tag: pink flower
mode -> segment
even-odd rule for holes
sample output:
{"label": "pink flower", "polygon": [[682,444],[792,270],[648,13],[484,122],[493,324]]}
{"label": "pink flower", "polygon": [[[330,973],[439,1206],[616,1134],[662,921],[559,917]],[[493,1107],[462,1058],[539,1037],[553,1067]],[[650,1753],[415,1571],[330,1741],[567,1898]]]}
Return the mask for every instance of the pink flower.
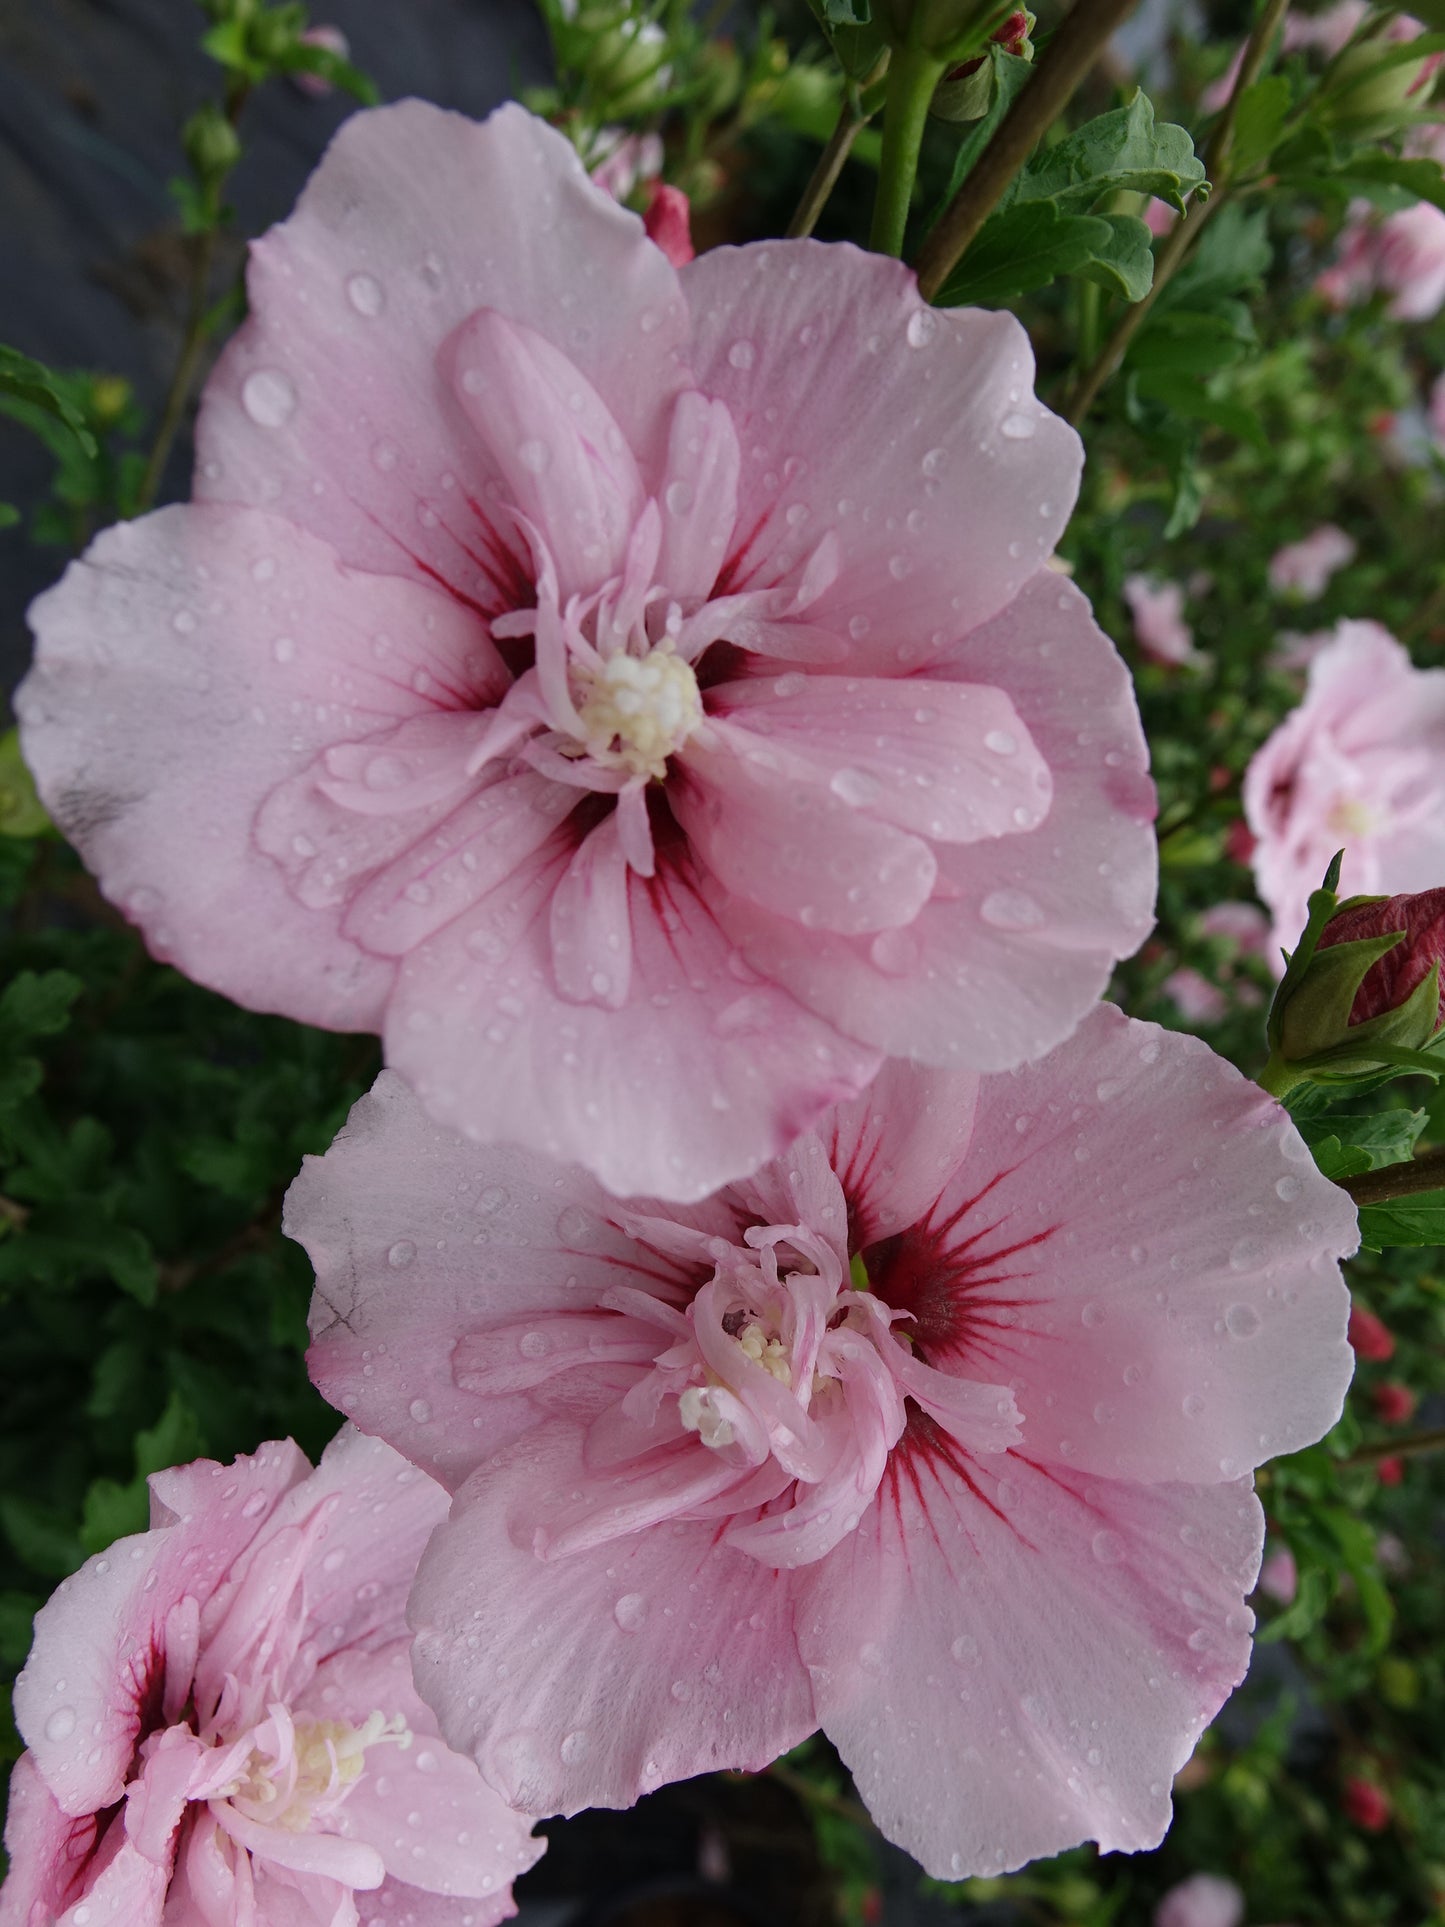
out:
{"label": "pink flower", "polygon": [[34,1647],[15,1687],[16,1719],[28,1749],[13,1772],[5,1842],[12,1863],[0,1900],[3,1927],[67,1926],[166,1927],[387,1927],[404,1919],[431,1927],[488,1927],[514,1914],[509,1884],[544,1848],[484,1782],[473,1763],[448,1750],[412,1684],[403,1606],[422,1546],[447,1509],[446,1495],[380,1443],[345,1429],[314,1470],[291,1442],[272,1443],[226,1467],[205,1460],[152,1476],[153,1529],[119,1541],[64,1582],[36,1618]]}
{"label": "pink flower", "polygon": [[661,172],[664,159],[663,142],[657,133],[630,134],[620,127],[603,128],[592,146],[590,179],[618,202],[625,202],[639,186],[655,181]]}
{"label": "pink flower", "polygon": [[1200,1872],[1177,1884],[1166,1893],[1157,1906],[1153,1917],[1154,1927],[1240,1927],[1245,1917],[1245,1896],[1235,1882],[1218,1875]]}
{"label": "pink flower", "polygon": [[1353,203],[1341,236],[1337,260],[1317,277],[1316,290],[1335,307],[1346,307],[1380,291],[1390,296],[1387,311],[1396,320],[1430,319],[1445,303],[1445,211],[1422,201],[1379,219],[1368,202]]}
{"label": "pink flower", "polygon": [[1273,913],[1275,943],[1291,948],[1305,925],[1307,896],[1320,885],[1332,856],[1343,847],[1341,895],[1419,891],[1437,884],[1445,873],[1445,670],[1415,670],[1406,651],[1375,622],[1345,620],[1311,663],[1304,699],[1257,752],[1244,776],[1243,797],[1248,825],[1258,840],[1253,859],[1257,891]]}
{"label": "pink flower", "polygon": [[1258,905],[1240,900],[1222,902],[1211,907],[1201,916],[1200,926],[1205,935],[1231,938],[1242,955],[1263,955],[1267,952],[1270,927],[1269,919]]}
{"label": "pink flower", "polygon": [[1194,968],[1186,966],[1173,971],[1165,980],[1162,989],[1189,1023],[1199,1025],[1213,1024],[1222,1020],[1228,1011],[1228,1002],[1222,991]]}
{"label": "pink flower", "polygon": [[1323,593],[1333,575],[1352,561],[1357,553],[1357,544],[1349,535],[1333,524],[1324,524],[1296,543],[1285,545],[1274,554],[1268,566],[1268,581],[1276,594],[1293,596],[1301,600],[1314,600]]}
{"label": "pink flower", "polygon": [[1287,1545],[1281,1545],[1266,1555],[1261,1567],[1256,1588],[1285,1607],[1294,1601],[1298,1587],[1298,1575],[1295,1557]]}
{"label": "pink flower", "polygon": [[[1343,1806],[1347,1817],[1357,1826],[1367,1831],[1378,1832],[1388,1827],[1392,1818],[1392,1805],[1386,1792],[1372,1781],[1360,1776],[1353,1776],[1346,1779],[1343,1790]],[[1398,1483],[1397,1479],[1386,1483]],[[1383,1462],[1379,1469],[1383,1472]]]}
{"label": "pink flower", "polygon": [[586,1176],[515,1150],[482,1151],[431,1125],[401,1080],[386,1074],[324,1159],[310,1161],[290,1193],[287,1224],[317,1265],[311,1369],[324,1393],[457,1490],[451,1522],[432,1540],[413,1594],[417,1679],[448,1733],[510,1797],[539,1812],[631,1803],[644,1788],[718,1767],[759,1768],[822,1724],[884,1831],[942,1876],[1000,1870],[1092,1836],[1114,1849],[1152,1846],[1168,1824],[1170,1779],[1246,1665],[1262,1524],[1246,1475],[1259,1458],[1315,1439],[1337,1416],[1351,1367],[1337,1256],[1355,1244],[1353,1207],[1320,1177],[1283,1111],[1203,1046],[1101,1006],[1041,1065],[984,1079],[897,1064],[754,1177],[687,1211],[610,1199]]}
{"label": "pink flower", "polygon": [[1126,672],[1077,591],[1042,565],[1066,519],[1080,465],[1078,437],[1032,397],[1028,339],[1010,315],[926,307],[907,269],[848,247],[791,241],[709,251],[679,277],[636,220],[591,186],[566,140],[514,106],[482,124],[413,101],[349,119],[291,219],[252,248],[251,315],[220,361],[201,410],[197,501],[106,532],[34,610],[38,661],[20,697],[27,755],[48,804],[156,953],[244,1003],[328,1026],[382,1030],[389,1058],[443,1122],[587,1164],[615,1191],[697,1198],[771,1157],[892,1055],[994,1069],[1035,1057],[1069,1032],[1149,926],[1155,870],[1146,752]]}
{"label": "pink flower", "polygon": [[1193,645],[1193,632],[1183,618],[1184,588],[1176,582],[1161,582],[1140,573],[1125,578],[1122,591],[1132,617],[1136,640],[1143,651],[1158,661],[1175,666],[1201,660]]}
{"label": "pink flower", "polygon": [[643,218],[646,234],[676,268],[684,267],[695,258],[690,229],[690,205],[687,195],[681,190],[658,181],[653,185]]}
{"label": "pink flower", "polygon": [[1414,1416],[1418,1403],[1418,1397],[1410,1386],[1397,1381],[1388,1381],[1377,1386],[1373,1395],[1376,1413],[1382,1423],[1393,1426],[1408,1424]]}

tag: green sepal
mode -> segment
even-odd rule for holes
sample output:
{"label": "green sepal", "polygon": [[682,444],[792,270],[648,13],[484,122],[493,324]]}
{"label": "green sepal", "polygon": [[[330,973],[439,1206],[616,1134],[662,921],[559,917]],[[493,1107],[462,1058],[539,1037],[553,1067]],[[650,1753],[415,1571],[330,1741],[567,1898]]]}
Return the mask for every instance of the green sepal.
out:
{"label": "green sepal", "polygon": [[1294,951],[1286,955],[1286,969],[1278,987],[1267,1018],[1266,1035],[1272,1054],[1279,1054],[1284,1007],[1288,998],[1297,987],[1312,959],[1321,934],[1338,907],[1337,888],[1344,852],[1340,849],[1331,861],[1321,887],[1309,896],[1307,922]]}
{"label": "green sepal", "polygon": [[[1277,1046],[1287,1061],[1298,1062],[1334,1047],[1343,1040],[1348,1029],[1355,1040],[1376,1024],[1388,1023],[1401,1013],[1393,1010],[1354,1028],[1349,1025],[1350,1012],[1365,976],[1377,961],[1403,941],[1407,933],[1403,929],[1316,949],[1309,965],[1281,1008]],[[1382,1036],[1382,1041],[1417,1047],[1427,1041],[1435,1026],[1431,1023],[1421,1035],[1416,1028],[1406,1034]]]}

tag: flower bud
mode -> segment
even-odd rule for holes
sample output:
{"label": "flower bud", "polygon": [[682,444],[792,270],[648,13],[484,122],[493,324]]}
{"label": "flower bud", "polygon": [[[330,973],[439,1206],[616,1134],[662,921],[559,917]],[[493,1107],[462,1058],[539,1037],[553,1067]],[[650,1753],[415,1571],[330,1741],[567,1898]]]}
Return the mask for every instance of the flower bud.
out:
{"label": "flower bud", "polygon": [[1398,1381],[1388,1381],[1377,1386],[1374,1392],[1374,1402],[1377,1416],[1383,1424],[1394,1426],[1406,1424],[1413,1418],[1418,1403],[1416,1395],[1410,1387]]}
{"label": "flower bud", "polygon": [[1358,1358],[1371,1362],[1385,1362],[1394,1355],[1395,1341],[1388,1328],[1378,1316],[1360,1304],[1354,1304],[1351,1309],[1348,1326],[1348,1340]]}
{"label": "flower bud", "polygon": [[[1335,69],[1336,84],[1325,99],[1321,118],[1328,127],[1353,139],[1374,139],[1400,132],[1414,121],[1443,57],[1438,53],[1423,55],[1418,59],[1391,63],[1381,57],[1389,53],[1390,39],[1377,36],[1350,48],[1341,55]],[[1398,33],[1390,38],[1396,41],[1404,37]]]}
{"label": "flower bud", "polygon": [[1406,1065],[1435,1042],[1442,1025],[1441,973],[1445,950],[1445,888],[1387,898],[1355,898],[1338,907],[1333,892],[1334,865],[1324,888],[1310,896],[1310,920],[1290,961],[1270,1015],[1270,1042],[1278,1064],[1329,1083],[1372,1074],[1387,1064]]}
{"label": "flower bud", "polygon": [[1359,1776],[1350,1776],[1344,1783],[1342,1804],[1345,1814],[1356,1825],[1370,1832],[1381,1831],[1390,1824],[1392,1809],[1387,1793],[1374,1783]]}
{"label": "flower bud", "polygon": [[186,154],[198,178],[203,181],[213,181],[225,177],[240,158],[241,148],[239,137],[233,124],[215,104],[207,104],[194,113],[183,130],[183,142]]}
{"label": "flower bud", "polygon": [[1375,1470],[1379,1484],[1392,1488],[1397,1487],[1404,1481],[1404,1460],[1398,1456],[1393,1455],[1379,1460]]}
{"label": "flower bud", "polygon": [[687,195],[677,188],[655,180],[643,218],[644,227],[649,237],[675,268],[681,268],[693,259],[695,254],[690,235],[690,207]]}
{"label": "flower bud", "polygon": [[1154,1927],[1239,1927],[1245,1916],[1245,1895],[1234,1882],[1222,1876],[1208,1873],[1198,1873],[1172,1887],[1162,1898],[1154,1913]]}
{"label": "flower bud", "polygon": [[[964,122],[982,118],[991,104],[995,72],[987,54],[979,54],[947,69],[933,95],[929,110],[935,117],[952,122]],[[1035,21],[1034,13],[1021,9],[1010,14],[990,37],[991,43],[996,44],[1009,56],[1032,61],[1034,49],[1030,37]]]}

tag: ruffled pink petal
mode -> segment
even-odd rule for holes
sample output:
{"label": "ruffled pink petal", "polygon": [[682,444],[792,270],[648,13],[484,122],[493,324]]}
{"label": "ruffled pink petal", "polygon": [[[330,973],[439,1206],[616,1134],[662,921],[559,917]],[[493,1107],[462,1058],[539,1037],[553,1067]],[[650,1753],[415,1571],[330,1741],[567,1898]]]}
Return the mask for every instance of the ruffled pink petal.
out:
{"label": "ruffled pink petal", "polygon": [[495,1927],[516,1915],[519,1910],[509,1888],[484,1898],[456,1898],[427,1893],[396,1880],[387,1880],[379,1890],[355,1895],[359,1927]]}
{"label": "ruffled pink petal", "polygon": [[938,1071],[890,1059],[863,1095],[835,1108],[818,1128],[846,1197],[853,1250],[860,1250],[907,1228],[925,1216],[960,1163],[972,1137],[980,1080],[971,1073]]}
{"label": "ruffled pink petal", "polygon": [[822,930],[803,931],[734,897],[718,905],[718,917],[757,967],[848,1033],[894,1054],[966,1068],[999,1070],[1036,1058],[1065,1037],[1102,992],[1116,959],[1133,951],[1151,928],[1156,871],[1152,786],[1147,778],[1147,753],[1127,671],[1079,592],[1051,572],[1041,572],[1002,615],[966,640],[932,675],[1005,689],[1050,771],[1055,789],[1048,815],[1037,829],[988,842],[939,847],[940,887],[911,927],[853,939]]}
{"label": "ruffled pink petal", "polygon": [[577,366],[532,327],[510,320],[494,308],[481,308],[447,342],[443,356],[459,405],[501,477],[505,500],[542,533],[555,569],[561,598],[594,591],[621,570],[631,532],[644,505],[642,484],[633,455],[607,406]]}
{"label": "ruffled pink petal", "polygon": [[793,1632],[795,1579],[719,1544],[716,1522],[679,1522],[547,1561],[531,1550],[536,1516],[587,1478],[576,1423],[559,1419],[500,1455],[463,1487],[450,1520],[429,1543],[412,1597],[416,1683],[455,1750],[475,1755],[483,1773],[513,1805],[530,1812],[574,1812],[587,1805],[624,1806],[662,1782],[722,1768],[759,1769],[805,1737],[817,1724]]}
{"label": "ruffled pink petal", "polygon": [[670,806],[698,855],[723,888],[803,926],[850,933],[879,931],[910,923],[929,898],[939,869],[928,843],[854,807],[812,774],[803,761],[731,725],[712,723],[706,737],[689,742],[669,791]]}
{"label": "ruffled pink petal", "polygon": [[531,1837],[532,1820],[510,1809],[483,1779],[474,1761],[446,1748],[436,1736],[433,1718],[418,1700],[412,1681],[409,1640],[401,1640],[376,1653],[351,1647],[321,1667],[300,1708],[312,1718],[341,1718],[359,1726],[375,1711],[404,1717],[413,1735],[410,1746],[380,1743],[367,1751],[365,1769],[331,1823],[344,1837],[366,1843],[380,1854],[389,1879],[429,1892],[484,1897],[506,1893],[512,1881],[540,1859],[546,1841]]}
{"label": "ruffled pink petal", "polygon": [[1069,518],[1082,462],[1078,437],[1033,396],[1034,363],[1024,331],[1010,315],[930,308],[903,266],[846,246],[786,241],[710,250],[682,272],[692,317],[692,363],[699,387],[728,403],[744,452],[740,519],[726,578],[733,587],[771,586],[830,528],[842,537],[842,571],[807,617],[849,642],[850,662],[877,671],[935,661],[956,639],[1002,610],[1048,555]]}
{"label": "ruffled pink petal", "polygon": [[557,989],[568,1002],[621,1009],[627,1001],[631,982],[632,939],[627,860],[619,834],[617,812],[591,831],[578,848],[553,895],[550,914],[550,933],[553,969]]}
{"label": "ruffled pink petal", "polygon": [[563,1161],[585,1159],[607,1189],[619,1194],[698,1199],[780,1152],[830,1104],[859,1090],[876,1070],[877,1056],[811,1015],[785,991],[757,979],[742,962],[698,894],[684,850],[659,851],[657,876],[628,879],[633,964],[629,1002],[618,1011],[570,1002],[556,988],[550,926],[551,901],[573,851],[561,835],[466,918],[457,921],[405,960],[387,1015],[387,1055],[436,1118],[484,1141],[511,1140]]}
{"label": "ruffled pink petal", "polygon": [[[393,967],[368,956],[294,895],[280,866],[251,840],[252,822],[271,794],[333,745],[364,738],[435,709],[441,695],[468,701],[494,700],[500,665],[482,627],[467,612],[428,587],[350,574],[327,549],[282,520],[251,512],[177,506],[106,531],[30,611],[37,639],[36,665],[17,696],[27,758],[47,805],[116,904],[141,926],[154,952],[244,1004],[339,1028],[376,1028]],[[296,824],[290,860],[313,857],[309,825]]]}
{"label": "ruffled pink petal", "polygon": [[811,1672],[820,1721],[842,1755],[881,1830],[940,1878],[999,1873],[1092,1838],[1108,1851],[1156,1846],[1169,1822],[1171,1778],[1248,1664],[1253,1617],[1243,1603],[1257,1570],[1263,1535],[1262,1511],[1247,1485],[1141,1487],[1082,1479],[1065,1468],[1029,1459],[974,1460],[931,1441],[914,1425],[861,1527],[805,1578],[798,1620],[800,1647]]}
{"label": "ruffled pink petal", "polygon": [[679,395],[671,421],[665,474],[658,496],[662,509],[662,538],[656,577],[688,613],[710,593],[725,560],[736,522],[741,455],[736,430],[726,406],[693,390]]}
{"label": "ruffled pink petal", "polygon": [[96,1847],[97,1819],[92,1813],[72,1818],[59,1807],[41,1777],[30,1754],[24,1752],[11,1768],[4,1832],[8,1871],[0,1891],[0,1927],[33,1927],[34,1921],[50,1922],[83,1896],[85,1875]]}
{"label": "ruffled pink petal", "polygon": [[795,673],[777,678],[756,678],[725,684],[710,694],[709,713],[734,725],[726,740],[752,758],[774,757],[788,772],[807,770],[850,808],[906,831],[939,841],[968,843],[1014,834],[1044,819],[1052,790],[1049,772],[1008,696],[1001,689],[968,686],[926,678],[851,679]]}
{"label": "ruffled pink petal", "polygon": [[1215,1483],[1317,1439],[1338,1417],[1353,1365],[1345,1335],[1350,1303],[1337,1264],[1358,1242],[1353,1203],[1317,1173],[1301,1137],[1282,1109],[1198,1040],[1127,1019],[1106,1003],[1043,1062],[1008,1077],[983,1079],[970,1149],[926,1220],[869,1256],[875,1287],[885,1302],[917,1311],[909,1330],[929,1362],[973,1377],[1014,1383],[1028,1451],[1109,1477]]}
{"label": "ruffled pink petal", "polygon": [[125,1824],[127,1835],[138,1851],[169,1872],[174,1858],[176,1834],[194,1786],[204,1779],[208,1750],[187,1726],[176,1726],[166,1729],[149,1748],[141,1772],[126,1788]]}
{"label": "ruffled pink petal", "polygon": [[385,1874],[380,1854],[371,1846],[312,1829],[296,1831],[255,1821],[228,1802],[213,1801],[209,1809],[218,1827],[259,1864],[333,1882],[344,1888],[363,1889],[379,1886]]}
{"label": "ruffled pink petal", "polygon": [[594,1181],[576,1168],[560,1172],[528,1152],[503,1144],[485,1151],[432,1122],[401,1077],[384,1071],[324,1158],[308,1159],[288,1194],[284,1228],[306,1248],[317,1273],[309,1369],[323,1395],[453,1489],[491,1453],[538,1421],[538,1408],[524,1396],[500,1397],[467,1392],[455,1382],[451,1357],[459,1341],[497,1321],[594,1305],[613,1284],[633,1283],[640,1263],[679,1296],[705,1259],[698,1253],[679,1260],[636,1245],[605,1220],[609,1202]]}
{"label": "ruffled pink petal", "polygon": [[205,1602],[289,1486],[310,1469],[296,1447],[272,1444],[228,1467],[202,1461],[155,1476],[152,1483],[155,1530],[119,1540],[62,1583],[36,1616],[34,1644],[15,1686],[15,1716],[37,1770],[64,1811],[78,1816],[102,1810],[121,1799],[149,1695],[164,1678],[166,1619],[185,1596]]}
{"label": "ruffled pink petal", "polygon": [[481,122],[409,100],[345,122],[288,221],[252,245],[248,285],[251,315],[228,346],[208,386],[198,428],[198,496],[268,506],[329,541],[351,566],[442,583],[487,610],[516,605],[526,551],[501,510],[504,479],[438,374],[442,344],[483,306],[544,335],[597,391],[648,476],[660,471],[672,399],[686,380],[678,358],[688,325],[675,271],[645,237],[640,222],[589,183],[568,140],[514,105]]}

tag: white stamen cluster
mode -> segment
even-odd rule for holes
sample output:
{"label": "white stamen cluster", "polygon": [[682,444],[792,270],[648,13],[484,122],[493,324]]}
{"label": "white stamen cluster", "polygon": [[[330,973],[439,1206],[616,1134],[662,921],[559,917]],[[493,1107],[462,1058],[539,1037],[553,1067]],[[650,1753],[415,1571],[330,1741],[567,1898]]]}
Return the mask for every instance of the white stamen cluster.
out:
{"label": "white stamen cluster", "polygon": [[665,775],[667,759],[686,742],[703,720],[702,701],[693,669],[666,640],[641,657],[621,651],[607,659],[600,672],[586,669],[579,677],[579,711],[587,753],[604,766],[626,768],[633,776],[660,779]]}

